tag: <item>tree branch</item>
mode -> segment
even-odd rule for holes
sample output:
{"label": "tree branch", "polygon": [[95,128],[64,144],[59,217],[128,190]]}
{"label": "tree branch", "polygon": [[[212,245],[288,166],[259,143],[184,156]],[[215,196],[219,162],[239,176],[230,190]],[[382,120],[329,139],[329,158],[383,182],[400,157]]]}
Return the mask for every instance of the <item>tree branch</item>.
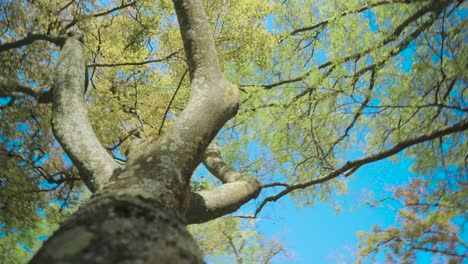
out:
{"label": "tree branch", "polygon": [[168,116],[169,111],[172,105],[172,104],[176,97],[180,88],[181,88],[183,81],[188,71],[189,70],[185,70],[182,76],[179,81],[178,85],[174,93],[169,102],[163,115],[163,120],[162,118],[161,124],[158,131],[158,135],[161,135],[166,120]]}
{"label": "tree branch", "polygon": [[19,48],[33,43],[36,41],[41,40],[50,42],[58,46],[62,46],[65,40],[66,36],[61,35],[59,36],[43,34],[28,33],[25,38],[12,42],[8,43],[0,44],[0,53],[3,52],[7,51],[11,49]]}
{"label": "tree branch", "polygon": [[96,17],[104,16],[111,13],[125,8],[130,7],[136,4],[136,1],[134,1],[124,4],[123,3],[119,6],[109,9],[99,13],[94,14],[93,16]]}
{"label": "tree branch", "polygon": [[102,145],[96,136],[92,127],[89,121],[84,99],[85,85],[85,63],[84,48],[82,42],[82,36],[75,33],[69,35],[61,50],[55,74],[53,93],[52,126],[55,137],[78,169],[83,180],[91,191],[94,192],[101,188],[109,179],[118,166]]}
{"label": "tree branch", "polygon": [[[129,7],[135,5],[136,1],[133,1],[126,4],[122,3],[121,5],[104,11],[97,13],[93,14],[93,17],[97,17],[104,16],[116,11]],[[74,26],[78,21],[75,17],[72,21],[65,26],[65,30],[67,30]]]}
{"label": "tree branch", "polygon": [[13,80],[0,80],[0,97],[18,97],[22,95],[22,94],[31,96],[38,100],[39,103],[49,103],[51,100],[51,95],[50,91],[45,91],[38,88],[25,85],[17,81]]}
{"label": "tree branch", "polygon": [[[326,154],[325,158],[329,156],[334,150],[335,147],[348,136],[349,132],[354,126],[355,125],[370,101],[372,97],[372,92],[374,88],[375,84],[375,77],[376,71],[374,68],[371,73],[369,84],[367,91],[367,94],[364,101],[359,107],[353,117],[351,122],[349,123],[344,132],[333,144]],[[357,81],[359,77],[357,77],[356,80]]]}
{"label": "tree branch", "polygon": [[224,183],[223,185],[214,189],[191,194],[189,211],[186,214],[189,223],[200,223],[212,220],[229,213],[236,211],[244,204],[252,199],[257,197],[261,189],[260,182],[253,177],[242,174],[227,164],[221,159],[219,149],[217,144],[211,143],[205,152],[203,163],[212,174]]}
{"label": "tree branch", "polygon": [[[163,134],[156,138],[140,151],[129,155],[126,169],[115,178],[128,178],[134,175],[144,175],[143,178],[159,182],[171,187],[164,193],[155,194],[162,199],[174,199],[173,204],[183,209],[189,206],[188,199],[190,194],[188,186],[193,172],[202,160],[202,156],[206,148],[226,122],[237,113],[239,102],[239,95],[238,88],[225,79],[220,69],[213,39],[205,12],[201,0],[173,0],[180,26],[180,30],[186,54],[191,81],[189,102],[182,113],[169,128],[164,130]],[[223,190],[231,187],[221,186]],[[243,183],[235,183],[236,186]]]}
{"label": "tree branch", "polygon": [[[428,13],[433,13],[437,15],[457,0],[444,0],[442,1],[432,1],[419,9],[401,23],[390,33],[383,40],[378,42],[375,46],[365,49],[357,53],[346,56],[339,61],[342,63],[360,58],[373,51],[398,40],[399,37],[407,27]],[[372,68],[379,67],[390,58],[398,54],[414,39],[422,32],[430,26],[436,20],[437,16],[429,19],[414,31],[405,39],[397,44],[395,49],[390,53],[388,58],[372,65],[365,67],[354,75],[357,76],[368,71]],[[257,85],[244,84],[240,87],[255,86],[260,86],[267,90],[279,86],[287,84],[299,82],[305,80],[313,70],[326,68],[334,64],[334,61],[328,61],[301,75],[290,79],[277,81],[269,84]]]}
{"label": "tree branch", "polygon": [[238,180],[244,176],[239,172],[226,163],[221,159],[219,147],[216,143],[212,142],[207,148],[203,159],[203,163],[208,170],[217,178],[223,183],[227,183],[234,182]]}
{"label": "tree branch", "polygon": [[88,67],[94,67],[92,68],[101,67],[110,67],[129,66],[139,66],[152,63],[156,63],[166,61],[174,56],[180,52],[178,51],[177,51],[170,54],[163,58],[159,59],[150,60],[135,62],[131,62],[111,63],[98,63],[88,64]]}
{"label": "tree branch", "polygon": [[179,22],[180,30],[184,44],[184,48],[186,53],[191,79],[208,78],[213,77],[217,79],[222,75],[220,69],[213,38],[209,28],[208,20],[201,1],[195,0],[173,0]]}
{"label": "tree branch", "polygon": [[231,247],[233,251],[235,256],[236,256],[237,264],[242,264],[243,262],[241,252],[245,243],[245,237],[241,237],[241,245],[239,249],[239,251],[237,248],[233,238],[231,235],[222,230],[223,235],[227,238]]}
{"label": "tree branch", "polygon": [[455,251],[449,251],[448,249],[444,250],[440,250],[436,248],[418,247],[413,247],[414,250],[424,251],[426,252],[430,252],[434,254],[438,254],[450,256],[455,257],[467,258],[468,257],[468,253],[459,253],[454,250]]}
{"label": "tree branch", "polygon": [[257,197],[260,191],[260,183],[253,178],[247,177],[234,182],[224,184],[211,190],[201,191],[196,193],[192,192],[190,199],[190,207],[186,214],[187,224],[203,223],[236,211],[244,204]]}
{"label": "tree branch", "polygon": [[372,8],[384,5],[398,3],[403,3],[407,4],[424,1],[428,1],[426,0],[399,0],[387,1],[383,0],[385,1],[376,1],[372,3],[368,3],[356,9],[343,11],[339,14],[335,16],[321,21],[313,25],[301,28],[296,29],[291,32],[290,31],[290,35],[295,35],[299,33],[313,30],[322,26],[324,26],[333,21],[339,18],[344,17],[351,14],[361,13],[362,12]]}
{"label": "tree branch", "polygon": [[349,161],[339,168],[332,171],[320,178],[299,184],[291,185],[276,195],[265,198],[256,210],[255,215],[256,217],[267,203],[276,201],[282,197],[296,190],[306,188],[318,184],[326,182],[350,171],[354,171],[364,165],[392,156],[405,149],[414,145],[455,133],[464,131],[468,129],[468,119],[465,120],[435,131],[401,141],[392,147],[375,154],[351,161]]}

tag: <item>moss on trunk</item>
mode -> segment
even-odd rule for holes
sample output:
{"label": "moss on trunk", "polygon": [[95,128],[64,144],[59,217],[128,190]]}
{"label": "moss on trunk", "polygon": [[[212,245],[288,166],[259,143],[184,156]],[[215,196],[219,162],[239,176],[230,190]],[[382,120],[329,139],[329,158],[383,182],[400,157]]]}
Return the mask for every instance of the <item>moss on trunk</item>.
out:
{"label": "moss on trunk", "polygon": [[63,224],[34,257],[31,263],[162,263],[203,263],[201,254],[196,243],[186,229],[185,222],[180,213],[159,203],[148,195],[142,195],[141,192],[125,191],[121,190],[97,195],[84,205],[67,221]]}

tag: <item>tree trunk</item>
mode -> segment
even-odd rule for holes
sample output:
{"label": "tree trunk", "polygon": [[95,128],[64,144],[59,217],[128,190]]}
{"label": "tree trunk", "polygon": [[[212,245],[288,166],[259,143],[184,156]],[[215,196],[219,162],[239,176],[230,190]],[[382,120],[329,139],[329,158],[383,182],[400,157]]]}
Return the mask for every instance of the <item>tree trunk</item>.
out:
{"label": "tree trunk", "polygon": [[[208,146],[225,123],[236,114],[239,104],[239,92],[237,87],[225,79],[219,66],[213,38],[201,0],[173,0],[179,22],[191,80],[191,93],[189,102],[175,123],[160,136],[146,143],[140,152],[130,153],[124,168],[117,165],[107,151],[100,143],[90,124],[83,96],[85,89],[85,61],[82,35],[70,32],[63,43],[56,70],[52,95],[53,107],[52,121],[54,135],[79,171],[82,179],[95,195],[85,204],[50,237],[30,263],[203,263],[202,255],[196,243],[186,229],[187,223],[199,223],[211,220],[234,211],[249,200],[257,196],[261,187],[258,181],[235,171],[221,160],[220,153],[216,148],[206,152]],[[190,193],[190,178],[196,168],[204,159],[205,165],[225,184],[215,189],[198,193]]]}
{"label": "tree trunk", "polygon": [[95,195],[61,226],[34,257],[30,263],[172,263],[203,263],[202,256],[196,243],[186,229],[184,217],[181,212],[173,207],[162,204],[155,199],[149,194],[129,187],[121,190],[106,191]]}

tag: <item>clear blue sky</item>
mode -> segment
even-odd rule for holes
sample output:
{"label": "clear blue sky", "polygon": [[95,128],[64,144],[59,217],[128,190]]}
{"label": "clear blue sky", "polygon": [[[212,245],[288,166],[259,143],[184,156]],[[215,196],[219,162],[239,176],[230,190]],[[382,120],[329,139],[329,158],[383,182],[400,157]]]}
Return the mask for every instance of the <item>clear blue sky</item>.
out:
{"label": "clear blue sky", "polygon": [[[335,263],[351,263],[352,254],[357,252],[358,239],[356,231],[370,231],[373,225],[377,224],[382,227],[388,227],[395,222],[396,211],[386,206],[372,207],[362,204],[366,197],[366,193],[373,192],[376,199],[383,198],[392,194],[389,188],[408,182],[410,178],[415,176],[408,169],[411,164],[410,159],[396,164],[389,160],[384,160],[361,168],[348,181],[349,186],[348,195],[334,196],[342,206],[342,212],[337,214],[332,205],[319,203],[313,207],[305,208],[297,208],[291,199],[280,200],[274,204],[270,204],[261,214],[264,219],[259,222],[259,230],[270,236],[277,237],[287,249],[296,257],[290,260],[278,256],[273,263],[302,263],[306,264]],[[430,263],[430,257],[423,254],[417,263]]]}

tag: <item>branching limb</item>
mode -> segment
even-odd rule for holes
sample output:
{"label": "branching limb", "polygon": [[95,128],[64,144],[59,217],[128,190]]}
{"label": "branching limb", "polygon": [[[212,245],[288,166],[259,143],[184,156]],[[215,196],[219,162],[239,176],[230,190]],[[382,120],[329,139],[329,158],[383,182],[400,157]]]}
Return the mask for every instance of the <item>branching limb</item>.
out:
{"label": "branching limb", "polygon": [[77,34],[70,34],[62,47],[55,75],[53,92],[53,103],[52,124],[54,135],[79,171],[81,177],[91,191],[94,192],[99,189],[106,183],[118,166],[102,145],[96,136],[89,120],[84,98],[85,86],[85,62],[84,49],[81,36]]}
{"label": "branching limb", "polygon": [[[138,157],[139,161],[132,162],[132,157],[129,158],[130,165],[137,162],[145,163],[148,158],[154,161],[155,171],[165,171],[170,174],[175,173],[183,175],[183,179],[178,179],[187,182],[193,171],[200,163],[205,149],[224,124],[237,113],[239,101],[238,89],[225,79],[220,69],[213,38],[209,27],[208,20],[201,1],[197,0],[173,0],[179,22],[186,55],[191,82],[191,92],[188,104],[171,128],[166,130],[152,146],[150,150]],[[164,156],[171,157],[171,161],[161,161]],[[165,168],[178,167],[182,171],[169,170]]]}
{"label": "branching limb", "polygon": [[152,63],[157,63],[166,61],[178,54],[181,51],[175,51],[177,52],[173,52],[166,56],[160,59],[147,60],[143,61],[134,62],[130,62],[110,63],[98,63],[88,64],[88,67],[92,68],[103,67],[111,67],[130,66],[139,66]]}
{"label": "branching limb", "polygon": [[439,138],[451,134],[468,130],[468,119],[465,120],[435,131],[404,140],[389,148],[378,153],[374,154],[355,160],[349,161],[339,168],[332,171],[322,177],[313,180],[298,184],[290,185],[276,195],[265,198],[256,210],[255,215],[256,217],[268,202],[274,202],[283,197],[296,190],[305,188],[332,180],[343,174],[346,176],[357,170],[362,166],[394,155],[405,149],[414,145]]}
{"label": "branching limb", "polygon": [[236,181],[244,176],[239,172],[226,163],[221,159],[219,147],[216,143],[212,142],[207,148],[203,159],[203,163],[210,172],[223,183],[228,183]]}
{"label": "branching limb", "polygon": [[66,36],[62,35],[59,36],[47,34],[42,34],[28,33],[25,38],[12,42],[8,43],[0,44],[0,53],[3,52],[7,51],[11,49],[19,48],[33,43],[40,40],[47,41],[59,46],[63,45],[64,42],[66,38]]}
{"label": "branching limb", "polygon": [[239,250],[237,247],[233,237],[229,234],[223,231],[222,232],[223,234],[227,239],[233,251],[235,256],[236,256],[237,264],[241,264],[243,263],[242,254],[242,249],[244,248],[245,244],[245,237],[241,237],[241,240]]}
{"label": "branching limb", "polygon": [[260,186],[259,182],[252,178],[247,178],[225,184],[211,190],[196,192],[198,193],[191,193],[190,208],[186,214],[187,220],[187,224],[201,223],[209,221],[236,211],[244,204],[252,199],[257,197],[260,191]]}
{"label": "branching limb", "polygon": [[[166,189],[164,194],[160,189],[156,195],[166,200],[174,200],[173,204],[181,208],[187,208],[189,194],[186,190],[193,172],[201,162],[204,151],[225,123],[237,113],[239,102],[239,89],[225,79],[220,69],[213,38],[201,0],[173,0],[178,19],[186,56],[191,81],[189,102],[182,113],[169,128],[165,129],[161,135],[155,138],[142,151],[133,153],[129,155],[126,168],[115,179],[123,179],[139,175],[147,181],[155,181],[172,187]],[[228,186],[221,186],[222,190],[240,187]],[[204,198],[198,194],[198,200],[202,202]],[[235,183],[235,186],[246,184],[244,183]],[[215,196],[208,193],[209,198]],[[239,198],[231,198],[235,200]]]}
{"label": "branching limb", "polygon": [[284,250],[283,246],[278,243],[278,244],[271,246],[273,247],[269,249],[266,256],[265,256],[263,261],[262,262],[263,264],[267,264],[271,263],[271,258],[273,258],[273,257],[281,252],[285,251]]}
{"label": "branching limb", "polygon": [[[62,46],[67,37],[66,35],[41,34],[35,33],[29,33],[23,38],[12,42],[0,44],[0,53],[13,49],[22,47],[33,43],[40,40],[50,42],[58,46]],[[136,5],[136,0],[128,3],[123,3],[119,6],[94,14],[93,17],[99,17],[104,16],[125,8]],[[67,30],[74,26],[78,21],[74,19],[65,26],[65,30]],[[65,9],[75,1],[71,1],[61,9],[61,11]]]}
{"label": "branching limb", "polygon": [[[445,0],[441,1],[431,1],[416,11],[410,16],[404,20],[390,33],[382,40],[377,42],[377,44],[361,51],[357,53],[346,56],[339,60],[342,63],[361,58],[373,51],[395,42],[398,41],[399,37],[404,31],[404,30],[429,13],[435,14],[434,16],[426,21],[410,34],[404,40],[397,43],[396,46],[385,59],[364,68],[357,72],[353,77],[356,77],[372,69],[380,66],[401,52],[413,40],[421,33],[433,24],[439,14],[453,3],[458,1],[452,0]],[[241,87],[256,86],[260,86],[268,90],[282,85],[300,82],[306,79],[315,68],[294,78],[284,80],[280,80],[269,84],[257,85],[251,85],[249,84],[241,85]],[[323,69],[333,65],[335,61],[328,61],[316,67],[319,69]],[[330,21],[327,20],[323,25],[327,25]],[[406,1],[398,1],[402,3]]]}
{"label": "branching limb", "polygon": [[371,73],[369,84],[366,97],[364,101],[359,107],[353,117],[351,122],[349,123],[344,132],[333,144],[331,148],[330,148],[325,156],[325,158],[329,156],[334,150],[335,147],[348,136],[349,132],[354,126],[355,125],[370,101],[372,97],[372,92],[374,88],[375,84],[375,69],[373,69]]}
{"label": "branching limb", "polygon": [[390,1],[385,0],[377,1],[367,3],[360,7],[355,9],[349,10],[344,11],[339,14],[335,16],[321,21],[317,23],[310,26],[308,26],[296,29],[289,34],[292,35],[296,35],[302,32],[310,31],[326,25],[331,22],[339,18],[347,16],[351,14],[355,14],[360,13],[372,8],[385,5],[392,4],[400,3],[409,4],[414,3],[420,1],[418,2],[428,1],[426,0],[388,0]]}
{"label": "branching limb", "polygon": [[158,131],[158,135],[161,135],[162,133],[165,122],[168,116],[169,111],[180,89],[182,85],[184,79],[187,74],[188,70],[185,70],[182,76],[179,81],[178,85],[169,102],[163,115],[163,120],[162,118],[161,124]]}
{"label": "branching limb", "polygon": [[186,215],[189,224],[206,222],[237,210],[244,204],[252,199],[257,197],[261,189],[260,182],[253,177],[242,174],[227,164],[221,159],[219,149],[216,144],[211,143],[205,153],[203,163],[212,174],[224,183],[219,187],[209,190],[196,193],[191,193],[190,207]]}
{"label": "branching limb", "polygon": [[[97,18],[98,17],[105,16],[114,12],[124,9],[128,7],[134,6],[136,3],[136,1],[134,1],[127,3],[123,3],[120,5],[113,8],[108,9],[98,13],[93,14],[93,17]],[[65,30],[67,30],[71,28],[77,24],[80,21],[75,18],[65,26]]]}

